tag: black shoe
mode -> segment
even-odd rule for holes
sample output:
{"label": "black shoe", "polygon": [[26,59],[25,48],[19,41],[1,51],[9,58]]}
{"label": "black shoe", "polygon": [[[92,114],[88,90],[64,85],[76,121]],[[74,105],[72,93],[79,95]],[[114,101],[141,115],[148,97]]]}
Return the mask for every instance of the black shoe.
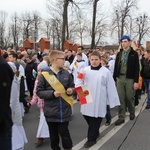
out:
{"label": "black shoe", "polygon": [[146,109],[150,109],[150,105],[148,105],[144,108]]}
{"label": "black shoe", "polygon": [[109,126],[111,123],[111,119],[109,120],[107,120],[105,124],[105,126]]}
{"label": "black shoe", "polygon": [[130,115],[130,120],[134,120],[135,116],[136,115]]}
{"label": "black shoe", "polygon": [[84,144],[84,148],[89,148],[95,144],[96,144],[96,141],[88,141]]}
{"label": "black shoe", "polygon": [[126,121],[119,119],[115,122],[116,127],[117,126],[120,125]]}

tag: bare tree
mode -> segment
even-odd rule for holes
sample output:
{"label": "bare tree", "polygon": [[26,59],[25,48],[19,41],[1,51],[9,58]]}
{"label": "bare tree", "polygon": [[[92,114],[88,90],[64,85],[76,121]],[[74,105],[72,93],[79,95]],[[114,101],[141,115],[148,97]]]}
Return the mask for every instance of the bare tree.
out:
{"label": "bare tree", "polygon": [[[78,9],[76,12],[75,10],[73,15],[73,13],[69,15],[69,29],[68,27],[69,31],[69,39],[72,39],[70,40],[75,42],[77,38],[79,40],[80,38],[80,42],[79,42],[82,46],[83,44],[83,42],[84,34],[87,28],[87,21],[84,16],[82,10]],[[72,9],[71,7],[70,9]]]}
{"label": "bare tree", "polygon": [[16,12],[12,15],[11,20],[10,26],[11,30],[11,34],[13,39],[13,45],[18,48],[19,36],[21,30],[19,17],[17,13]]}
{"label": "bare tree", "polygon": [[137,38],[139,48],[141,45],[141,41],[143,40],[144,36],[149,35],[150,31],[150,27],[149,23],[150,25],[150,20],[146,14],[144,13],[145,14],[141,15],[138,17],[134,19],[134,23],[135,25],[133,29],[134,29],[135,37],[136,38]]}
{"label": "bare tree", "polygon": [[34,38],[35,43],[35,47],[34,47],[36,51],[37,47],[37,44],[36,44],[38,37],[38,31],[40,27],[42,19],[39,12],[38,11],[34,11],[32,12],[33,18],[33,30],[31,31],[32,33],[31,32],[32,38],[33,40]]}
{"label": "bare tree", "polygon": [[46,37],[49,38],[50,38],[50,37],[52,30],[51,25],[51,21],[49,20],[45,20],[44,23],[44,28],[45,26],[44,30],[44,34],[46,34]]}
{"label": "bare tree", "polygon": [[53,49],[57,49],[60,50],[61,48],[61,30],[62,32],[61,19],[60,21],[57,17],[55,20],[53,18],[51,22],[52,22],[52,31],[51,36],[53,40]]}
{"label": "bare tree", "polygon": [[118,43],[119,41],[120,37],[124,35],[125,31],[128,31],[125,29],[129,28],[130,21],[129,23],[128,18],[131,18],[131,10],[133,10],[133,8],[137,8],[137,0],[120,0],[122,1],[118,1],[116,4],[118,5],[114,6],[114,13],[112,14],[115,14],[113,19],[112,22],[112,35],[116,30],[118,34]]}
{"label": "bare tree", "polygon": [[[63,46],[66,39],[66,32],[68,25],[68,8],[69,0],[64,0],[63,9],[63,18],[62,31],[62,48],[63,50]],[[68,35],[67,34],[67,36],[68,36]]]}
{"label": "bare tree", "polygon": [[78,7],[74,0],[63,0],[64,4],[63,5],[63,17],[62,32],[62,50],[63,48],[63,47],[65,40],[69,38],[69,34],[68,21],[68,7],[70,2],[73,6],[74,5]]}
{"label": "bare tree", "polygon": [[5,30],[6,24],[5,26],[6,22],[7,14],[5,11],[0,11],[0,48],[4,48],[4,40],[5,34]]}
{"label": "bare tree", "polygon": [[34,20],[30,12],[26,12],[21,15],[23,26],[23,33],[24,39],[23,39],[24,41],[27,37],[28,39],[30,35],[30,32],[33,28]]}
{"label": "bare tree", "polygon": [[[50,12],[51,16],[51,18],[55,19],[57,18],[58,20],[58,17],[62,26],[61,31],[61,49],[63,49],[63,45],[65,40],[69,38],[69,30],[68,23],[69,25],[68,20],[68,7],[70,2],[72,5],[73,7],[73,5],[77,6],[74,0],[60,0],[56,2],[56,0],[54,3],[54,0],[52,1],[53,0],[48,0],[47,7]],[[63,3],[63,7],[61,7],[62,5]]]}
{"label": "bare tree", "polygon": [[61,42],[62,36],[62,24],[63,20],[62,16],[63,12],[63,8],[62,6],[63,0],[57,0],[59,1],[52,0],[48,0],[47,3],[47,8],[49,11],[49,15],[50,25],[49,29],[51,30],[50,37],[52,42],[53,41],[52,43],[53,49],[60,49]]}
{"label": "bare tree", "polygon": [[104,22],[106,22],[105,18],[106,19],[104,16],[97,22],[95,29],[95,34],[96,32],[95,37],[95,41],[96,39],[95,44],[96,47],[100,42],[103,37],[106,37],[108,29],[108,25]]}
{"label": "bare tree", "polygon": [[9,26],[7,29],[7,33],[5,35],[4,42],[4,46],[5,48],[12,47],[12,40],[11,39],[12,35],[12,31],[10,30],[12,30]]}
{"label": "bare tree", "polygon": [[92,50],[95,46],[95,30],[96,16],[97,4],[99,0],[94,0],[93,3],[93,15],[92,28],[92,35],[91,48]]}

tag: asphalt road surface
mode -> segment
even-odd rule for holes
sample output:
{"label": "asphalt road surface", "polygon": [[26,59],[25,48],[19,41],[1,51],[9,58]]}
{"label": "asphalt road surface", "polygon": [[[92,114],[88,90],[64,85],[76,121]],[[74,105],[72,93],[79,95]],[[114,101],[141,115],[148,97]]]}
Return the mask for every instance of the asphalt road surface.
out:
{"label": "asphalt road surface", "polygon": [[[142,95],[139,106],[136,107],[136,118],[132,121],[129,120],[129,114],[127,111],[126,115],[126,118],[125,123],[119,126],[115,126],[114,123],[118,118],[117,115],[117,108],[113,108],[111,111],[112,117],[112,121],[110,126],[106,126],[104,125],[106,121],[104,117],[102,124],[100,128],[100,134],[101,132],[99,139],[98,138],[97,143],[87,150],[89,150],[150,150],[150,109],[146,110],[145,107],[146,103],[145,102],[146,95]],[[50,141],[48,138],[44,140],[44,142],[42,146],[38,147],[35,145],[36,137],[37,130],[39,121],[39,114],[40,114],[39,110],[36,106],[32,106],[29,111],[29,113],[25,114],[23,121],[23,123],[26,133],[28,141],[28,142],[25,146],[25,150],[49,150],[51,149],[50,145]],[[73,150],[86,150],[83,146],[86,141],[87,127],[87,125],[85,121],[80,112],[80,105],[77,101],[73,108],[74,113],[71,121],[69,125],[69,128],[71,136],[73,141],[73,146],[74,144]],[[61,147],[61,142],[60,145]]]}

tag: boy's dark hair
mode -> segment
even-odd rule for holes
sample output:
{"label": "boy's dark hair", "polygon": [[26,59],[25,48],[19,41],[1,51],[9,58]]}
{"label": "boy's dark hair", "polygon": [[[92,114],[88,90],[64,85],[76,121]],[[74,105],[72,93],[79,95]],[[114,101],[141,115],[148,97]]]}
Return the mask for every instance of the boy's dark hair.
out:
{"label": "boy's dark hair", "polygon": [[82,52],[80,52],[78,53],[76,54],[82,57]]}
{"label": "boy's dark hair", "polygon": [[82,49],[80,50],[84,50],[84,47],[82,46],[77,47]]}
{"label": "boy's dark hair", "polygon": [[106,51],[105,54],[109,54],[110,56],[110,51]]}
{"label": "boy's dark hair", "polygon": [[8,53],[5,52],[3,55],[3,56],[5,59],[8,58]]}
{"label": "boy's dark hair", "polygon": [[18,55],[13,51],[11,51],[9,55],[12,55],[13,58],[16,58],[16,61],[18,59]]}
{"label": "boy's dark hair", "polygon": [[70,51],[72,54],[72,50],[71,49],[67,50]]}
{"label": "boy's dark hair", "polygon": [[23,54],[19,54],[18,59],[21,59],[25,56]]}
{"label": "boy's dark hair", "polygon": [[31,55],[27,55],[26,59],[27,58],[30,58],[28,59],[32,60],[32,56]]}

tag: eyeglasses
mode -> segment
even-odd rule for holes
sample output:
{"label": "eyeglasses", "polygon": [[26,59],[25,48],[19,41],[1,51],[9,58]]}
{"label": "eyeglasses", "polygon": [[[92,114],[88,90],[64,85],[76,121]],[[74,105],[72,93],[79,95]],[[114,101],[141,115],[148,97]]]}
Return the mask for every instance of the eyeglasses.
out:
{"label": "eyeglasses", "polygon": [[58,59],[65,60],[65,58],[56,58]]}

